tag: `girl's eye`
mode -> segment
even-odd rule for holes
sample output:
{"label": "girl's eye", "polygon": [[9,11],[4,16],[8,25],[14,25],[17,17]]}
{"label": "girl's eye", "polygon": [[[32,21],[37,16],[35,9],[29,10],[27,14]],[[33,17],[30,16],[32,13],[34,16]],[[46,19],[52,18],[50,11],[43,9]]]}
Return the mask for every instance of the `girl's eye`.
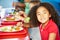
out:
{"label": "girl's eye", "polygon": [[40,15],[40,13],[36,14],[39,15]]}
{"label": "girl's eye", "polygon": [[40,12],[37,12],[37,15],[40,15]]}
{"label": "girl's eye", "polygon": [[46,12],[43,13],[46,14]]}
{"label": "girl's eye", "polygon": [[44,9],[43,13],[46,14],[47,13]]}
{"label": "girl's eye", "polygon": [[44,9],[43,13],[46,14],[46,11]]}
{"label": "girl's eye", "polygon": [[39,13],[38,15],[40,15]]}

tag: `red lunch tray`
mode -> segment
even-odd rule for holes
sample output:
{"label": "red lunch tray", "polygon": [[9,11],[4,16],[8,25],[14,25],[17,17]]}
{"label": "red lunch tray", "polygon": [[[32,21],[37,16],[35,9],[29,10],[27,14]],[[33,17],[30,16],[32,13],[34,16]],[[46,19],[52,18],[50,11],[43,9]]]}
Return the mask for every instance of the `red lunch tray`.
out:
{"label": "red lunch tray", "polygon": [[3,38],[23,38],[27,36],[27,34],[28,34],[26,29],[23,29],[23,30],[15,32],[1,32],[0,30],[0,39]]}
{"label": "red lunch tray", "polygon": [[18,20],[18,21],[4,21],[0,24],[5,25],[16,25],[17,23],[18,22],[24,22],[22,20]]}

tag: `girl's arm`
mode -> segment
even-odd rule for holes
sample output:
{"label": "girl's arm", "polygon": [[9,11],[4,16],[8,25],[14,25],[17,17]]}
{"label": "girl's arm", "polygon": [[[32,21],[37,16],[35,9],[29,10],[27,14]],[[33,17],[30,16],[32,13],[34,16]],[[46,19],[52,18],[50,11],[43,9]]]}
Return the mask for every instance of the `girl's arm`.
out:
{"label": "girl's arm", "polygon": [[56,34],[54,33],[50,33],[49,36],[49,40],[55,40],[56,38]]}
{"label": "girl's arm", "polygon": [[30,26],[30,21],[29,23],[30,18],[24,13],[26,12],[20,11],[19,10],[20,15],[23,15],[24,17],[23,16],[24,20],[24,27],[25,27],[29,28]]}

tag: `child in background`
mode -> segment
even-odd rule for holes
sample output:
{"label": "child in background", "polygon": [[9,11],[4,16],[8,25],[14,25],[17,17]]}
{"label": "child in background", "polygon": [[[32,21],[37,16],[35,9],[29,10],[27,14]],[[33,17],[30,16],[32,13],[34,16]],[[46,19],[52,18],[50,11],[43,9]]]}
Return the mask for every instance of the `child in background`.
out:
{"label": "child in background", "polygon": [[25,4],[25,13],[27,16],[30,10],[30,0],[24,0]]}
{"label": "child in background", "polygon": [[[40,3],[40,4],[33,7],[30,11],[28,16],[30,17],[30,24],[34,26],[31,27],[35,27],[39,26],[40,31],[41,35],[41,39],[44,40],[59,40],[59,32],[58,28],[56,24],[58,24],[58,20],[59,22],[57,13],[53,7],[53,6],[48,3]],[[36,34],[38,32],[34,33]],[[31,32],[32,32],[32,31],[31,30]],[[34,35],[34,36],[35,36],[35,35]]]}
{"label": "child in background", "polygon": [[34,6],[39,4],[40,2],[40,0],[31,0],[30,3],[30,9]]}
{"label": "child in background", "polygon": [[29,4],[30,0],[18,0],[18,2],[14,2],[13,1],[12,6],[16,8],[16,6],[18,6],[22,8],[24,8],[26,16],[29,12],[30,8],[29,9]]}
{"label": "child in background", "polygon": [[12,5],[13,7],[20,6],[21,8],[25,8],[24,0],[17,0],[17,2],[15,2],[13,1]]}
{"label": "child in background", "polygon": [[40,3],[40,0],[24,0],[26,6],[25,7],[25,11],[26,15],[28,15],[31,8],[36,5]]}
{"label": "child in background", "polygon": [[[33,40],[41,40],[40,36],[38,35],[40,35],[39,32],[39,28],[37,27],[33,28],[30,28],[28,29],[30,33],[30,38]],[[28,16],[28,14],[26,12],[30,11],[32,7],[39,4],[40,2],[40,0],[30,0],[29,7],[29,9],[26,9],[24,14],[26,13],[27,15]],[[32,25],[28,25],[30,24],[25,21],[27,20],[30,18],[28,17],[26,17],[24,21],[26,22],[24,23],[24,27],[28,27],[27,28],[31,26]],[[34,33],[37,32],[36,34]],[[27,3],[29,2],[25,2]],[[27,4],[27,6],[28,6],[28,5]],[[35,31],[36,30],[38,31]],[[35,35],[34,36],[34,34],[35,34]],[[27,1],[27,0],[26,0],[26,1]]]}

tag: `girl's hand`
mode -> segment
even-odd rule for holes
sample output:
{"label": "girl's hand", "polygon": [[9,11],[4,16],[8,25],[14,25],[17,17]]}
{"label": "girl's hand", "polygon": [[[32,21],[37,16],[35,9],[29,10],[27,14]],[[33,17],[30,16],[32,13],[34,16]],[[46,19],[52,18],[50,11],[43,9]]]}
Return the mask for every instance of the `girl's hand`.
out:
{"label": "girl's hand", "polygon": [[24,23],[24,27],[30,28],[28,27],[30,27],[30,24],[28,23]]}
{"label": "girl's hand", "polygon": [[27,17],[27,16],[24,11],[19,11],[20,16]]}

